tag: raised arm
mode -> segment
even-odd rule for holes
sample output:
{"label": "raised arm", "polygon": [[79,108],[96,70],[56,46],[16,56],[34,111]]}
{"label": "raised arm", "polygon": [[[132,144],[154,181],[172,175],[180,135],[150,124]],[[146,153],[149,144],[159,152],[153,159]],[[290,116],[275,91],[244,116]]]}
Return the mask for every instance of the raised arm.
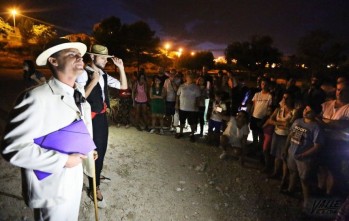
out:
{"label": "raised arm", "polygon": [[117,57],[112,57],[111,59],[116,66],[118,67],[120,75],[120,89],[124,90],[128,88],[128,86],[126,74],[124,68],[123,62],[122,59],[116,58]]}

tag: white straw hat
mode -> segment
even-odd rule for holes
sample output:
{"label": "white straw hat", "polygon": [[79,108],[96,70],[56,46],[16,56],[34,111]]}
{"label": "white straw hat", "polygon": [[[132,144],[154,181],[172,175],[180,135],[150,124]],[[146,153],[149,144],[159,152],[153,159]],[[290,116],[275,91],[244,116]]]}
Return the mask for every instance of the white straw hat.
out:
{"label": "white straw hat", "polygon": [[52,55],[59,51],[66,49],[73,48],[79,50],[79,51],[82,57],[86,52],[87,50],[87,46],[84,44],[80,42],[71,42],[66,39],[60,39],[62,38],[52,41],[49,45],[48,43],[47,49],[40,54],[37,58],[36,60],[36,64],[39,66],[43,66],[47,64],[47,59]]}

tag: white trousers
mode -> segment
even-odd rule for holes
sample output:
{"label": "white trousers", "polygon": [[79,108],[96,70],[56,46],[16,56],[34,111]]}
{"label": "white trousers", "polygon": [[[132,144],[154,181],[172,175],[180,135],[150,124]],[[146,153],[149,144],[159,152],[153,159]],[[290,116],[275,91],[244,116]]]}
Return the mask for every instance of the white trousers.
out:
{"label": "white trousers", "polygon": [[83,175],[81,172],[75,179],[75,185],[71,186],[66,189],[68,198],[64,203],[55,206],[44,208],[34,208],[34,220],[37,221],[78,221],[78,218],[80,206],[82,190],[83,179]]}

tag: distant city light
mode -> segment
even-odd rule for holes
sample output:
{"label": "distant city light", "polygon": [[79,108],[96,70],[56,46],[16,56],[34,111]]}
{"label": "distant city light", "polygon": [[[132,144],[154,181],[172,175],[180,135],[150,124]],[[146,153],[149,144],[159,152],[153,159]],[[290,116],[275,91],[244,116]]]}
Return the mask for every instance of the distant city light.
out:
{"label": "distant city light", "polygon": [[224,56],[219,56],[218,58],[214,59],[215,63],[219,63],[226,64],[227,62],[227,61]]}

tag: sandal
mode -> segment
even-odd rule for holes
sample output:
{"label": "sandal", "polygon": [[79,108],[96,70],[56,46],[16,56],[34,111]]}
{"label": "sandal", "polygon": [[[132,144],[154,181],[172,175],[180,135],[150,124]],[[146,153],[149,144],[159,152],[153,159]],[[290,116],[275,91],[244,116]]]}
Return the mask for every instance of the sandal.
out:
{"label": "sandal", "polygon": [[[97,204],[98,208],[106,208],[107,206],[106,202],[103,196],[102,196],[101,200],[97,195]],[[89,190],[88,197],[94,202],[93,194],[91,190]],[[97,191],[100,191],[99,187],[97,187]]]}
{"label": "sandal", "polygon": [[103,182],[107,183],[111,182],[111,179],[102,175],[100,175],[100,181]]}

